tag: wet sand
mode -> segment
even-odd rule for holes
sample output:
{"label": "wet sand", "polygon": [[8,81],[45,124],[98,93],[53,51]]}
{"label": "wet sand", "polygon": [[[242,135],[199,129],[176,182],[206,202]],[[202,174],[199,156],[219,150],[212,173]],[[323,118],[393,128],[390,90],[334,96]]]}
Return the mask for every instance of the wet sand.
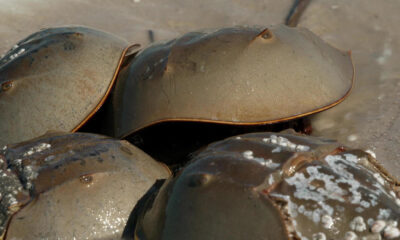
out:
{"label": "wet sand", "polygon": [[400,7],[400,2],[395,0],[380,1],[364,0],[347,1],[343,0],[333,1],[316,0],[312,2],[304,13],[299,25],[308,28],[331,44],[343,50],[351,50],[356,71],[356,81],[352,94],[343,103],[332,109],[314,116],[314,135],[334,138],[349,146],[372,150],[377,155],[377,159],[394,175],[398,178],[400,177],[400,48],[400,32],[396,30],[400,21],[399,11]]}
{"label": "wet sand", "polygon": [[106,0],[100,1],[90,0],[86,1],[78,0],[58,1],[50,0],[12,0],[0,0],[0,54],[5,52],[19,40],[31,33],[47,27],[70,25],[84,25],[113,33],[124,38],[133,43],[140,43],[144,45],[149,43],[148,30],[153,30],[156,41],[172,38],[180,34],[193,30],[238,25],[266,25],[283,23],[286,16],[292,4],[292,0],[282,0],[278,1],[266,0],[262,1],[256,0],[205,0],[201,1],[191,0]]}

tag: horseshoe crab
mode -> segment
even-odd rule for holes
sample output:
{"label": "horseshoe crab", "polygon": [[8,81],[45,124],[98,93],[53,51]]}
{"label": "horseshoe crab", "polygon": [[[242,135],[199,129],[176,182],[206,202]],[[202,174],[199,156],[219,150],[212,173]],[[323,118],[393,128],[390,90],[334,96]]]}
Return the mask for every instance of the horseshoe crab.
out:
{"label": "horseshoe crab", "polygon": [[[330,108],[341,102],[349,93],[353,83],[354,73],[350,53],[337,50],[306,29],[300,28],[290,28],[283,25],[279,25],[267,28],[249,27],[224,28],[208,32],[196,32],[188,33],[179,38],[164,43],[156,44],[142,50],[121,68],[110,105],[109,120],[104,127],[109,135],[119,138],[132,137],[151,130],[150,136],[162,135],[162,138],[140,136],[151,147],[141,146],[148,151],[156,146],[161,146],[153,151],[155,155],[163,152],[168,155],[172,152],[182,152],[187,153],[202,145],[197,145],[185,152],[182,148],[193,136],[182,136],[188,132],[199,137],[205,131],[208,138],[212,132],[219,132],[222,127],[218,126],[216,131],[202,129],[195,133],[191,131],[201,125],[225,124],[234,125],[236,129],[248,126],[263,126],[300,118]],[[140,146],[141,140],[127,138]],[[176,149],[167,143],[178,143]],[[175,127],[174,122],[186,122]],[[168,126],[162,129],[157,126],[163,124]],[[208,143],[222,138],[209,139]],[[190,131],[182,131],[182,128],[190,128]],[[159,149],[165,146],[165,150]]]}
{"label": "horseshoe crab", "polygon": [[301,28],[291,28],[280,25],[269,28],[226,28],[211,32],[195,32],[186,34],[179,38],[165,43],[154,45],[141,51],[121,70],[116,87],[113,103],[114,108],[113,137],[124,137],[144,127],[161,122],[170,121],[199,121],[234,124],[259,124],[272,123],[297,118],[330,108],[343,100],[351,89],[354,72],[349,52],[340,51],[330,46],[308,30]]}
{"label": "horseshoe crab", "polygon": [[157,179],[169,177],[169,172],[167,168],[156,162],[143,152],[126,141],[115,140],[101,135],[78,133],[49,133],[41,137],[21,143],[7,145],[0,152],[1,172],[0,193],[0,224],[1,239],[113,239],[120,238],[129,214],[138,200]]}
{"label": "horseshoe crab", "polygon": [[398,183],[383,170],[371,155],[363,151],[344,147],[332,140],[300,135],[293,132],[275,133],[264,132],[241,135],[213,143],[197,153],[189,164],[175,177],[171,177],[158,191],[154,190],[140,201],[141,208],[137,208],[125,238],[142,240],[166,239],[275,239],[311,239],[315,240],[338,239],[352,240],[359,239],[400,239],[400,231],[397,225],[400,218],[400,204]]}
{"label": "horseshoe crab", "polygon": [[40,136],[49,130],[68,131],[75,131],[87,121],[101,106],[111,89],[127,46],[127,42],[113,35],[85,27],[63,27],[46,29],[32,34],[15,45],[0,61],[0,145],[19,142]]}
{"label": "horseshoe crab", "polygon": [[[58,109],[56,104],[63,95],[52,103],[50,96],[58,95],[51,92],[35,91],[23,93],[44,103],[50,101],[52,108],[35,112],[31,120],[46,119],[37,128],[27,125],[33,131],[32,135],[51,129],[75,131],[100,107],[117,75],[117,82],[108,106],[108,120],[103,127],[104,131],[115,137],[126,138],[136,143],[134,135],[161,125],[176,122],[188,124],[186,128],[164,128],[163,132],[152,132],[150,141],[145,139],[148,146],[162,145],[166,151],[148,151],[152,154],[185,155],[201,146],[225,135],[233,135],[231,125],[236,129],[248,130],[247,126],[260,126],[292,120],[330,108],[341,102],[349,94],[353,83],[354,71],[349,52],[344,52],[331,47],[307,30],[277,26],[269,28],[228,28],[210,32],[199,32],[189,33],[175,40],[151,46],[138,53],[128,55],[124,42],[110,40],[97,48],[96,53],[111,61],[105,69],[89,56],[95,68],[85,69],[71,58],[82,60],[80,44],[86,45],[82,39],[85,31],[98,36],[87,29],[52,29],[30,36],[3,58],[0,67],[0,81],[4,90],[0,93],[1,107],[9,106],[18,85],[36,74],[40,80],[42,76],[52,76],[53,66],[45,65],[47,51],[51,50],[56,60],[58,55],[53,50],[59,50],[66,55],[67,69],[73,69],[67,64],[72,64],[87,77],[90,72],[99,70],[107,88],[99,90],[99,101],[83,100],[94,104],[81,111],[79,105],[63,103],[69,109]],[[113,160],[99,160],[96,156],[109,153],[106,147],[92,147],[91,138],[113,140],[103,137],[87,137],[83,134],[55,134],[20,144],[10,145],[0,153],[5,163],[3,169],[10,184],[4,184],[4,190],[11,198],[3,203],[3,224],[7,224],[6,238],[47,237],[101,237],[112,238],[120,235],[127,217],[138,199],[147,189],[140,189],[140,194],[130,197],[131,191],[123,190],[128,186],[134,189],[133,181],[125,183],[128,179],[147,174],[155,166],[144,166],[138,170],[127,161],[119,162],[115,155],[107,156]],[[163,204],[168,204],[164,189],[170,189],[175,180],[169,180],[157,196],[150,193],[146,196],[154,199],[154,209],[149,201],[143,199],[136,209],[151,209],[145,212],[134,211],[131,217],[137,224],[132,227],[140,240],[142,236],[157,240],[163,234],[162,219]],[[271,221],[272,226],[278,227],[274,239],[286,239],[296,233],[290,232],[286,221],[281,221],[284,211],[276,206],[279,201],[267,196],[273,203],[264,206],[255,201],[256,206],[272,212],[262,222]],[[178,238],[195,239],[204,235],[193,232],[182,233],[171,227],[165,238],[173,238],[175,233]],[[254,220],[266,216],[247,208],[248,212],[238,212],[240,219]],[[121,211],[109,218],[110,211],[114,209],[107,201],[114,201],[121,194],[128,194],[122,196]],[[61,155],[53,160],[52,146],[57,144],[40,140],[47,139],[59,140]],[[12,142],[13,133],[5,120],[2,124],[6,137],[3,141]],[[181,210],[171,205],[169,214],[180,222]],[[210,130],[202,131],[201,124],[215,124],[217,130],[209,136]],[[67,120],[68,124],[46,117],[48,112]],[[59,62],[52,61],[61,76],[67,75]],[[247,200],[247,195],[237,194],[232,204]],[[18,130],[22,134],[26,115],[21,115]],[[104,52],[98,51],[112,41],[116,46]],[[28,68],[26,75],[19,76],[21,67],[37,63]],[[145,182],[148,188],[158,177],[152,175]],[[64,227],[73,219],[81,219],[83,223],[75,221],[71,229]],[[204,194],[191,199],[194,203],[210,195]],[[193,221],[200,223],[205,217],[199,213]],[[59,209],[76,209],[66,214],[56,211]],[[223,208],[216,219],[228,216]],[[194,144],[183,145],[189,139],[201,142]],[[68,88],[52,88],[67,94]],[[77,100],[73,92],[69,97],[70,102]],[[46,213],[38,221],[32,219],[42,213]],[[101,183],[95,187],[97,173]],[[227,223],[225,230],[237,225]],[[114,168],[118,179],[114,182],[113,178]],[[22,135],[17,138],[25,139],[30,135]],[[74,119],[68,119],[68,113],[74,115]],[[129,223],[124,232],[129,235]],[[181,209],[190,208],[186,202]],[[289,163],[291,171],[298,171]],[[165,229],[169,229],[169,222],[165,222]],[[31,100],[20,97],[24,103]],[[110,176],[110,182],[101,180]],[[165,172],[156,176],[167,177]],[[247,186],[246,177],[240,176]],[[209,181],[200,177],[198,182]],[[30,111],[35,108],[30,107],[23,111]],[[223,233],[215,231],[216,237]],[[247,230],[252,228],[247,225],[243,228]],[[128,176],[124,180],[118,176]],[[69,55],[70,51],[79,53]],[[318,146],[317,151],[325,148]],[[65,116],[59,114],[65,110]],[[47,121],[58,125],[49,125]],[[165,158],[156,158],[165,162]],[[157,231],[152,232],[153,225]],[[92,190],[91,194],[84,193]]]}

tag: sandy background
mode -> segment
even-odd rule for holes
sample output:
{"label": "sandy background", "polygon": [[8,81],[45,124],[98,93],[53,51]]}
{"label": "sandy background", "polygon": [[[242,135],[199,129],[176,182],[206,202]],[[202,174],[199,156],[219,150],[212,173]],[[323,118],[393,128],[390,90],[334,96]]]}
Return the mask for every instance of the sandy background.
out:
{"label": "sandy background", "polygon": [[[356,69],[356,84],[352,95],[340,105],[314,117],[314,135],[334,138],[350,146],[370,150],[376,153],[377,157],[394,176],[400,177],[400,34],[398,30],[400,1],[396,0],[377,1],[373,0],[312,0],[301,19],[299,25],[310,29],[336,47],[352,51]],[[185,32],[199,29],[237,25],[269,25],[283,22],[293,2],[292,0],[201,0],[96,0],[71,0],[67,1],[55,0],[0,0],[0,55],[13,46],[17,41],[42,28],[69,25],[86,25],[119,35],[132,43],[149,44],[148,30],[152,30],[156,41],[171,38]]]}
{"label": "sandy background", "polygon": [[254,0],[205,0],[199,1],[191,0],[63,0],[0,0],[0,52],[4,52],[20,39],[42,28],[69,25],[84,25],[100,29],[121,36],[131,42],[148,44],[148,30],[152,30],[156,40],[168,39],[191,30],[237,25],[253,24],[264,25],[282,23],[292,4],[293,0],[266,1]]}

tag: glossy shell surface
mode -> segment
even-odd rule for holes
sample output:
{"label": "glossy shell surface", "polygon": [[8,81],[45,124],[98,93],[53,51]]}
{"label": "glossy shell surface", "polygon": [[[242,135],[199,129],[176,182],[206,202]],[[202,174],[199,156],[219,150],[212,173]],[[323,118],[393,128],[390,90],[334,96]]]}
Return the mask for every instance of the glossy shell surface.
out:
{"label": "glossy shell surface", "polygon": [[64,27],[46,29],[35,33],[21,41],[0,60],[0,145],[24,141],[41,135],[49,130],[68,131],[73,131],[80,127],[101,105],[110,90],[121,61],[124,49],[128,46],[125,41],[113,35],[96,30],[83,27]]}
{"label": "glossy shell surface", "polygon": [[159,122],[170,121],[199,121],[234,124],[265,124],[291,119],[324,110],[337,104],[348,94],[352,86],[354,72],[350,52],[343,52],[330,46],[306,29],[300,28],[291,28],[281,25],[268,28],[251,28],[247,27],[225,28],[209,32],[193,32],[171,41],[150,46],[139,53],[131,62],[121,69],[112,102],[113,112],[113,137],[123,137],[137,130]]}
{"label": "glossy shell surface", "polygon": [[[125,141],[121,141],[98,135],[78,133],[71,134],[57,133],[50,133],[42,137],[18,144],[8,145],[0,152],[0,160],[2,160],[2,174],[9,174],[8,181],[13,183],[6,186],[1,182],[0,190],[2,195],[11,195],[0,202],[1,209],[2,231],[6,239],[116,239],[120,237],[130,213],[138,200],[153,184],[157,179],[168,177],[170,173],[168,169],[155,161],[139,149]],[[8,224],[7,232],[3,231]],[[8,191],[9,187],[13,187],[12,191]]]}
{"label": "glossy shell surface", "polygon": [[325,240],[330,239],[400,239],[400,232],[397,224],[400,219],[400,201],[395,181],[378,165],[373,157],[364,151],[349,149],[332,140],[285,133],[253,133],[230,138],[210,145],[196,154],[191,162],[174,178],[169,179],[161,188],[157,196],[148,199],[136,222],[135,239],[268,239],[272,240],[293,239]]}

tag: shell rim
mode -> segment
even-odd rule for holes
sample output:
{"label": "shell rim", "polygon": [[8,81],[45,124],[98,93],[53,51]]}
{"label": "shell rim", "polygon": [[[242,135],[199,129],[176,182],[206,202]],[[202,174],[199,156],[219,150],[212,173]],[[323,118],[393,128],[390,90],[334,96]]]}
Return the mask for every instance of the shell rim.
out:
{"label": "shell rim", "polygon": [[105,93],[102,98],[99,102],[93,109],[78,125],[74,127],[71,131],[73,133],[77,131],[92,118],[95,113],[101,108],[106,100],[110,94],[113,87],[115,83],[121,67],[124,59],[128,51],[132,48],[138,46],[140,51],[140,44],[134,43],[136,44],[127,45],[129,46],[125,47],[121,54],[117,65],[114,71],[114,73]]}

